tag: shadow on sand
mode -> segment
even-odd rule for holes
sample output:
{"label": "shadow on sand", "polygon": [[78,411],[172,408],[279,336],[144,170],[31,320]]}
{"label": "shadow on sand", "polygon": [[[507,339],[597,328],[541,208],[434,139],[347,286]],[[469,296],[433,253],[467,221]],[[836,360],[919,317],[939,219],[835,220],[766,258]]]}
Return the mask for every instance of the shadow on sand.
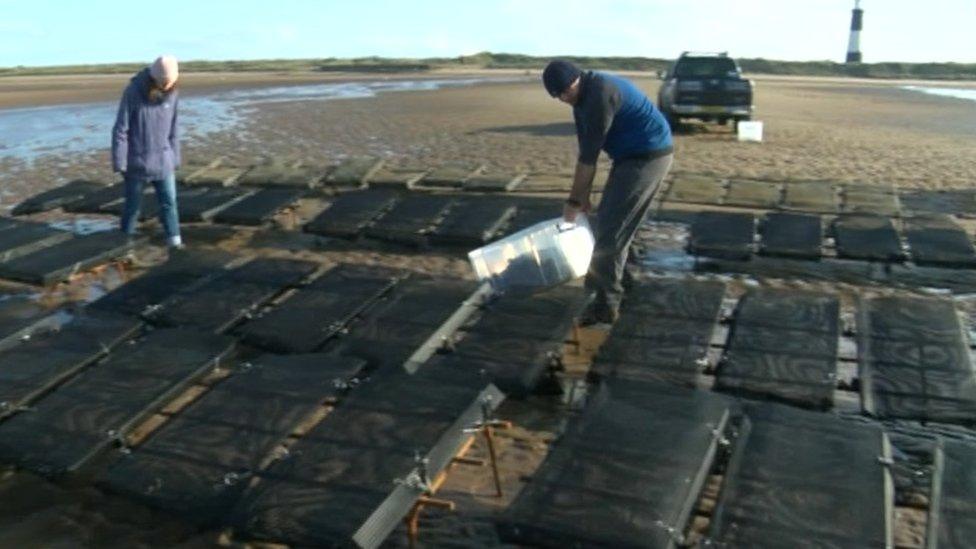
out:
{"label": "shadow on sand", "polygon": [[576,133],[575,124],[571,122],[559,122],[546,124],[502,126],[486,128],[472,132],[470,134],[487,133],[520,134],[524,134],[532,136],[574,136]]}
{"label": "shadow on sand", "polygon": [[[532,136],[552,137],[557,136],[576,136],[575,124],[571,122],[557,122],[559,123],[517,125],[490,127],[471,132],[468,135],[484,133],[521,134]],[[724,136],[735,133],[733,125],[722,126],[691,122],[681,122],[671,129],[675,135],[692,135],[715,134]]]}

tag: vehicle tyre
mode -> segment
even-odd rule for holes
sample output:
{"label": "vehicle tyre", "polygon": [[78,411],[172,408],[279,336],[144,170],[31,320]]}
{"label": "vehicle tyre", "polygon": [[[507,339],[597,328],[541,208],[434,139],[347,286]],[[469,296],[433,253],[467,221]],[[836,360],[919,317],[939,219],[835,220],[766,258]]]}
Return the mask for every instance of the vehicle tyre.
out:
{"label": "vehicle tyre", "polygon": [[669,126],[672,131],[676,130],[680,123],[680,119],[671,113],[666,111],[664,114],[667,122]]}

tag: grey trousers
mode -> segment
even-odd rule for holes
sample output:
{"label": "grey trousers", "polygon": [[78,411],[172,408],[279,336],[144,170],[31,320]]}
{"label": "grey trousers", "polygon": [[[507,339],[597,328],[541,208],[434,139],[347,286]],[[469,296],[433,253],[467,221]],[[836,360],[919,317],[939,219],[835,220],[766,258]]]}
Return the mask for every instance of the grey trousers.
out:
{"label": "grey trousers", "polygon": [[612,166],[602,197],[597,208],[594,224],[595,247],[585,282],[585,287],[594,294],[594,307],[618,308],[624,292],[622,281],[631,243],[638,228],[643,223],[654,195],[672,165],[673,153],[652,160],[638,159],[627,159],[615,162]]}

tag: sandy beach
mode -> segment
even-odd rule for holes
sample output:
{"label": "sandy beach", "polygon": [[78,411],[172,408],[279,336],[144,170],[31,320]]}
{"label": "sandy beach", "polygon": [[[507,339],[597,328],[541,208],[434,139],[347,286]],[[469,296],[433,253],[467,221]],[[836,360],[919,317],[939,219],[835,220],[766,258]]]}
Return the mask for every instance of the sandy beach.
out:
{"label": "sandy beach", "polygon": [[[494,168],[569,176],[577,155],[571,109],[547,96],[534,72],[450,72],[386,75],[263,73],[186,75],[180,87],[183,99],[218,98],[241,91],[296,86],[329,86],[369,82],[466,81],[434,89],[377,92],[354,98],[290,97],[278,94],[272,101],[252,98],[232,104],[234,123],[201,137],[190,135],[184,141],[184,161],[203,163],[223,156],[226,164],[246,166],[268,158],[292,159],[323,167],[350,155],[375,154],[394,166],[429,167],[452,161],[484,163]],[[903,85],[973,87],[974,83],[889,82],[818,78],[756,77],[755,119],[765,122],[763,143],[737,143],[731,127],[690,123],[676,132],[674,172],[798,182],[815,180],[892,184],[905,188],[955,188],[976,186],[976,108],[972,101],[934,96],[903,89]],[[88,488],[54,485],[23,473],[0,473],[0,537],[6,546],[27,546],[42,539],[50,546],[76,546],[80,539],[92,546],[213,546],[214,540],[235,547],[221,531],[200,532],[174,518]],[[309,259],[331,264],[345,261],[393,266],[429,273],[471,277],[470,267],[463,254],[435,251],[420,252],[319,241],[313,236],[293,231],[244,231],[220,247],[234,252],[246,247],[263,255]],[[0,216],[24,197],[79,177],[113,181],[109,160],[109,133],[96,125],[82,129],[106,147],[76,151],[56,146],[27,158],[2,154],[18,144],[0,141]],[[490,515],[510,502],[514,491],[501,500],[494,498],[483,468],[458,472],[444,488],[444,496],[458,503],[459,514],[432,511],[424,517],[424,537],[435,545],[477,546],[495,538]],[[128,75],[0,78],[0,113],[69,105],[93,105],[110,115]],[[540,463],[563,410],[552,398],[507,403],[502,415],[520,419],[518,428],[502,437],[500,452],[505,486],[518,486]],[[321,199],[302,200],[295,215],[307,219],[322,208]],[[631,76],[654,99],[660,82],[646,75]],[[900,547],[921,546],[916,529],[900,533]],[[387,542],[394,547],[406,545],[402,527]],[[35,216],[42,221],[66,216],[54,213]],[[189,242],[202,242],[202,230],[187,237]],[[472,454],[483,458],[487,450],[479,443]],[[583,341],[587,354],[595,347]]]}
{"label": "sandy beach", "polygon": [[[454,72],[419,75],[283,74],[188,74],[182,84],[182,98],[215,97],[257,87],[435,79],[484,79],[483,83],[430,90],[380,92],[371,97],[322,100],[309,98],[249,103],[234,127],[184,142],[184,159],[207,161],[222,155],[243,166],[275,155],[326,165],[346,155],[371,154],[385,157],[393,165],[433,166],[447,161],[475,161],[529,172],[570,173],[576,153],[570,109],[545,95],[536,75],[511,70],[505,73]],[[690,124],[677,134],[675,171],[788,181],[819,180],[893,184],[903,187],[947,188],[971,186],[976,180],[976,112],[972,101],[934,96],[901,88],[909,82],[800,78],[758,77],[756,81],[756,119],[764,121],[765,140],[762,144],[738,143],[728,126]],[[104,135],[105,148],[77,153],[59,152],[55,146],[31,162],[0,154],[0,186],[6,206],[26,195],[77,177],[113,179],[108,162],[108,134]],[[89,77],[20,77],[0,79],[0,107],[23,108],[67,102],[103,102],[108,113],[127,78],[124,74]],[[652,98],[656,96],[659,81],[646,75],[633,77]]]}

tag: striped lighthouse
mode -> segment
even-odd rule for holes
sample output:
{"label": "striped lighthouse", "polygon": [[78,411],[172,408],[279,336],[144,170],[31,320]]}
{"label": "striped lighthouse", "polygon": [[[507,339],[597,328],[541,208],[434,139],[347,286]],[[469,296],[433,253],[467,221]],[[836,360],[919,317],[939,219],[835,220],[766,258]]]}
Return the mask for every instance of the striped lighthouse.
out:
{"label": "striped lighthouse", "polygon": [[863,11],[860,7],[860,0],[855,0],[855,6],[852,12],[849,43],[846,58],[846,63],[860,63],[862,60],[862,55],[860,49],[860,33],[862,29],[863,17]]}

